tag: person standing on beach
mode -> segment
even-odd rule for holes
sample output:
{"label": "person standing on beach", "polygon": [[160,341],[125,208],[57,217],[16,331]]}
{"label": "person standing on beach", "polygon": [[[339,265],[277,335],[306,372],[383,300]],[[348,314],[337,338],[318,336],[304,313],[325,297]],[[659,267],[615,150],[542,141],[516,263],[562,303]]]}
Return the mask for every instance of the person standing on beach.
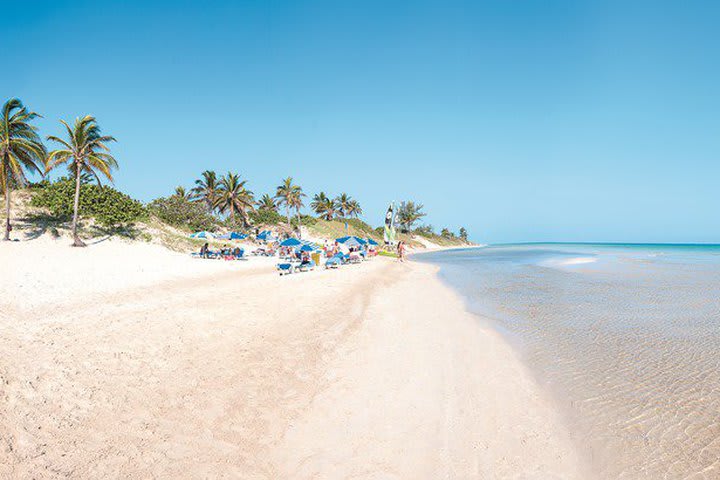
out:
{"label": "person standing on beach", "polygon": [[405,253],[405,248],[404,241],[400,241],[398,244],[397,248],[398,260],[399,262],[403,262],[405,261],[404,257]]}

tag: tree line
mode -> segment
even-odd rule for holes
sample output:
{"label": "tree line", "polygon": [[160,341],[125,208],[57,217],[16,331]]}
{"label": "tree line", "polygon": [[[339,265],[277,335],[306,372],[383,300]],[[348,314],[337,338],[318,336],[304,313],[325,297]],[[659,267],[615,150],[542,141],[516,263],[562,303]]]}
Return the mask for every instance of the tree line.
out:
{"label": "tree line", "polygon": [[[110,151],[109,144],[116,141],[114,137],[103,134],[95,117],[87,115],[76,119],[73,124],[60,120],[64,133],[63,137],[49,135],[46,139],[56,145],[56,149],[48,151],[33,123],[40,115],[27,109],[19,99],[13,98],[3,104],[0,121],[0,191],[5,194],[6,223],[4,240],[9,240],[11,229],[11,191],[28,185],[27,174],[36,173],[44,177],[52,170],[65,166],[75,185],[72,221],[73,246],[85,246],[78,234],[78,228],[81,185],[94,179],[101,186],[101,176],[111,182],[118,163]],[[221,177],[211,170],[205,170],[188,191],[181,185],[175,189],[174,197],[202,205],[209,215],[219,214],[229,219],[232,225],[249,226],[251,212],[276,212],[283,208],[289,226],[293,214],[300,226],[301,214],[307,196],[301,187],[290,177],[284,178],[273,194],[265,193],[258,200],[238,173],[229,172]],[[344,192],[332,198],[322,191],[312,197],[308,207],[320,218],[326,220],[358,218],[364,212],[359,202]],[[409,233],[426,214],[423,205],[412,201],[400,202],[397,212],[397,219],[402,231]],[[416,233],[434,233],[431,226],[416,227]],[[463,227],[459,234],[460,238],[467,240],[467,233]],[[447,229],[443,229],[441,236],[454,237]]]}

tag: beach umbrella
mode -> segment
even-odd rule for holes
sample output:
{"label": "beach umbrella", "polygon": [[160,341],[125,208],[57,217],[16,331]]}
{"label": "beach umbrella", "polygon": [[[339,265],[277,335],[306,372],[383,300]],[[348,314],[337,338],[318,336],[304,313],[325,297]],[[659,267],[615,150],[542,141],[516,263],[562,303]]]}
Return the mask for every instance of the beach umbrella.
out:
{"label": "beach umbrella", "polygon": [[222,239],[226,240],[230,239],[230,234],[228,233],[220,235],[219,235],[215,238],[220,239]]}
{"label": "beach umbrella", "polygon": [[312,246],[308,244],[303,244],[299,249],[300,251],[307,252],[315,251],[317,249]]}
{"label": "beach umbrella", "polygon": [[376,246],[378,246],[378,242],[370,238],[367,239],[368,244]]}
{"label": "beach umbrella", "polygon": [[201,232],[196,232],[190,235],[191,238],[204,239],[213,239],[217,237],[212,232],[204,231],[199,231]]}
{"label": "beach umbrella", "polygon": [[347,236],[345,237],[341,237],[336,239],[337,242],[342,244],[348,247],[357,247],[362,245],[366,243],[365,241],[355,236]]}
{"label": "beach umbrella", "polygon": [[280,243],[280,246],[285,247],[296,247],[303,244],[304,243],[295,238],[289,238]]}
{"label": "beach umbrella", "polygon": [[270,241],[273,239],[272,232],[268,230],[266,230],[257,235],[257,239],[259,240],[266,241]]}
{"label": "beach umbrella", "polygon": [[229,235],[229,239],[234,240],[242,240],[248,237],[247,236],[247,235],[243,233],[235,232],[231,232]]}

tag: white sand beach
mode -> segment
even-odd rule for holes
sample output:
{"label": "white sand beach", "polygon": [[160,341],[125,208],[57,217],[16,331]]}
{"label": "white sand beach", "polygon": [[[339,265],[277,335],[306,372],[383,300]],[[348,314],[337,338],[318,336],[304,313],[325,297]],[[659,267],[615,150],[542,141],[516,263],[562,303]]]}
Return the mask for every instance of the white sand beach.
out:
{"label": "white sand beach", "polygon": [[504,478],[543,479],[583,478],[578,459],[552,407],[509,346],[495,331],[484,328],[464,309],[461,299],[437,280],[434,267],[411,262],[404,264],[381,258],[335,270],[278,277],[266,261],[231,262],[193,260],[158,247],[111,241],[79,250],[47,240],[1,245],[1,263],[9,266],[0,283],[0,478],[124,478],[373,479]]}

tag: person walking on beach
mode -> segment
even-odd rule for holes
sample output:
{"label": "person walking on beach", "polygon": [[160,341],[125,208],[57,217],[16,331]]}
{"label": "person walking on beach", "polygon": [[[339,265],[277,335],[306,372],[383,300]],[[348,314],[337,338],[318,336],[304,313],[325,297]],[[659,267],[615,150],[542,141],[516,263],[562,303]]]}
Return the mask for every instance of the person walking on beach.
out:
{"label": "person walking on beach", "polygon": [[398,260],[400,262],[404,262],[405,260],[405,246],[404,241],[400,241],[398,244],[397,248]]}

